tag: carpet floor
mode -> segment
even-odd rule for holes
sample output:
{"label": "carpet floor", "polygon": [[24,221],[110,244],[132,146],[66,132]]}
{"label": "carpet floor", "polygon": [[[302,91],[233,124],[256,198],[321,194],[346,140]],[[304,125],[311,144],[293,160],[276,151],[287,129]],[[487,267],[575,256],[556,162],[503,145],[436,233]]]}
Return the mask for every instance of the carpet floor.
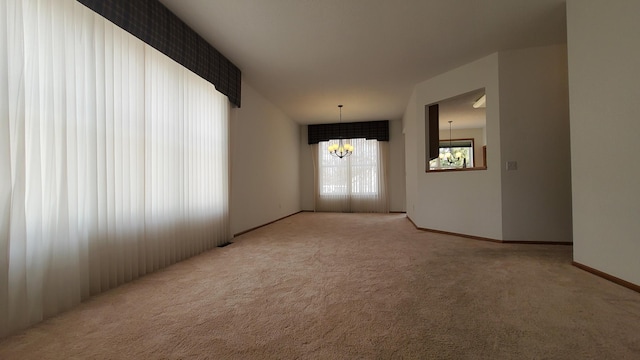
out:
{"label": "carpet floor", "polygon": [[572,246],[499,244],[417,230],[404,215],[300,213],[235,238],[232,245],[215,249],[89,299],[72,310],[38,324],[0,342],[0,359],[556,359],[640,359],[640,294],[571,266]]}

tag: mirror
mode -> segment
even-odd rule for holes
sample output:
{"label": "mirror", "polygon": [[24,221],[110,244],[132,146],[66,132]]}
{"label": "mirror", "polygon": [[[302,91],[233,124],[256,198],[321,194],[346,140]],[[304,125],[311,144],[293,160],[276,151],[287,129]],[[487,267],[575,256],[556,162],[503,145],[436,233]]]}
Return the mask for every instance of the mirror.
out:
{"label": "mirror", "polygon": [[482,88],[431,104],[425,106],[426,153],[427,157],[426,171],[453,171],[476,170],[487,170],[486,156],[486,100],[485,89]]}

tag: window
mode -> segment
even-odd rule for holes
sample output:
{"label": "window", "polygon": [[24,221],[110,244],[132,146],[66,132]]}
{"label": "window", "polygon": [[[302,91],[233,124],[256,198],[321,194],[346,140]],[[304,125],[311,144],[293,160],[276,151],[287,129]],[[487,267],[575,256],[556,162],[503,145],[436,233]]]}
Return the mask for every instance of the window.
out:
{"label": "window", "polygon": [[321,185],[320,190],[321,195],[329,196],[332,195],[345,195],[349,194],[358,195],[376,195],[378,192],[378,167],[377,162],[379,149],[377,140],[356,139],[348,141],[357,149],[351,156],[342,159],[334,157],[326,150],[330,144],[338,141],[319,142],[320,174]]}
{"label": "window", "polygon": [[0,208],[0,241],[3,250],[0,271],[0,338],[79,303],[83,299],[228,241],[228,99],[203,79],[73,0],[40,1],[30,0],[2,0],[0,4],[0,113]]}
{"label": "window", "polygon": [[317,146],[317,189],[316,208],[320,211],[375,212],[388,212],[388,207],[386,198],[384,162],[387,143],[375,140],[359,139],[353,139],[348,141],[355,149],[352,155],[342,159],[332,156],[327,149],[329,145],[337,140],[319,142]]}

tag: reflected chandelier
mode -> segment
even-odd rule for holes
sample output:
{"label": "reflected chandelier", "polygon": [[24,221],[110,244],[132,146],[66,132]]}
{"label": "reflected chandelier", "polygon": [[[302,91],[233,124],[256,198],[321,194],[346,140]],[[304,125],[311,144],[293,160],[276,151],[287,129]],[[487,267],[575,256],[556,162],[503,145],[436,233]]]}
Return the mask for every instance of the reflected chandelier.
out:
{"label": "reflected chandelier", "polygon": [[453,151],[452,144],[452,133],[451,128],[452,124],[452,120],[448,120],[449,126],[449,134],[450,132],[449,141],[449,148],[444,152],[446,153],[440,153],[439,157],[442,161],[446,161],[450,164],[453,164],[462,159],[464,160],[464,167],[466,167],[466,160],[460,151],[458,151],[454,154],[450,153]]}
{"label": "reflected chandelier", "polygon": [[329,145],[328,149],[330,154],[336,157],[341,158],[348,157],[353,153],[354,147],[348,143],[344,144],[343,142],[343,138],[341,130],[342,130],[342,119],[341,112],[343,105],[338,105],[340,112],[339,135],[339,139],[337,145],[336,143]]}

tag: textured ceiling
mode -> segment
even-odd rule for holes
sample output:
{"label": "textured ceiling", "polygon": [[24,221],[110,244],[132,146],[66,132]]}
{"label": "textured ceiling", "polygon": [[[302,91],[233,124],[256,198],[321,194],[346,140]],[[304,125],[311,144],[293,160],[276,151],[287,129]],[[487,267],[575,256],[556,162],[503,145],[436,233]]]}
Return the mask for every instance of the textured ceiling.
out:
{"label": "textured ceiling", "polygon": [[299,123],[337,122],[337,104],[344,104],[342,121],[395,120],[402,117],[414,85],[449,70],[497,51],[561,43],[566,43],[565,0],[274,0],[159,0],[241,69],[244,81]]}

